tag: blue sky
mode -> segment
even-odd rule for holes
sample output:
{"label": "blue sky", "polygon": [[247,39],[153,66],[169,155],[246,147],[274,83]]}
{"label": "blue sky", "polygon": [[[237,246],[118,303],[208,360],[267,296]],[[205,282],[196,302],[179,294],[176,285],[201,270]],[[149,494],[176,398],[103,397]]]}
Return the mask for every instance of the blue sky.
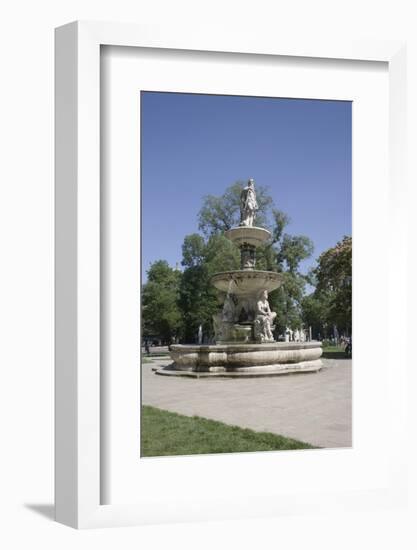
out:
{"label": "blue sky", "polygon": [[222,195],[227,187],[237,180],[246,180],[253,176],[256,184],[268,186],[277,208],[286,212],[292,220],[286,231],[293,235],[304,234],[311,238],[315,247],[313,258],[302,263],[302,271],[307,272],[321,252],[332,246],[345,235],[351,235],[351,102],[333,101],[142,92],[141,120],[142,146],[142,259],[143,281],[151,262],[164,258],[173,267],[181,262],[181,246],[185,235],[198,231],[198,215],[204,195]]}

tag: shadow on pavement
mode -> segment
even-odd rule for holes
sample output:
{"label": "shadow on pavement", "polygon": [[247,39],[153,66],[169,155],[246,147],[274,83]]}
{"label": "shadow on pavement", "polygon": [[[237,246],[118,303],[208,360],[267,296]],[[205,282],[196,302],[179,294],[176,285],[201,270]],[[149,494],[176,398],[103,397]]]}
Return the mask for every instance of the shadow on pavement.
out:
{"label": "shadow on pavement", "polygon": [[324,351],[322,355],[322,358],[344,360],[352,359],[353,358],[349,355],[347,355],[343,352],[328,352]]}

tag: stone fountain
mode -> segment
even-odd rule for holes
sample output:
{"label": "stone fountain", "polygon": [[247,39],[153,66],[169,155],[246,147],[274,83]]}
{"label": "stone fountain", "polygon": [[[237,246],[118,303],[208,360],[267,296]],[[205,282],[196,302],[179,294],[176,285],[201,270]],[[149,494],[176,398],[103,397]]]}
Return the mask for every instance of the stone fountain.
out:
{"label": "stone fountain", "polygon": [[212,317],[216,343],[212,345],[170,345],[170,354],[174,364],[157,370],[156,373],[167,375],[245,377],[275,375],[289,373],[319,371],[323,365],[320,359],[322,352],[321,343],[316,341],[302,342],[278,342],[273,339],[275,312],[271,311],[268,300],[268,293],[280,287],[283,282],[283,273],[256,270],[256,249],[270,238],[270,231],[253,225],[258,207],[256,197],[254,182],[251,178],[241,193],[241,220],[239,226],[225,232],[225,236],[239,247],[241,256],[241,270],[217,273],[211,278],[211,282],[221,293],[224,298],[223,309]]}

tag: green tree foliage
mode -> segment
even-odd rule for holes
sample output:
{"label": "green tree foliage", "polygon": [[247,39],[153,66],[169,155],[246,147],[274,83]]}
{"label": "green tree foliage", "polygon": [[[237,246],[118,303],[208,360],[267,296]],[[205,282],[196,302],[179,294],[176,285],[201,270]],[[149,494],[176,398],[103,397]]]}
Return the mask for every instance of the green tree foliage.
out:
{"label": "green tree foliage", "polygon": [[326,295],[317,295],[313,293],[302,299],[301,305],[302,309],[302,315],[305,325],[312,328],[313,338],[317,339],[319,337],[326,337],[329,328],[328,321],[328,301]]}
{"label": "green tree foliage", "polygon": [[160,260],[153,263],[148,271],[148,282],[142,287],[142,318],[143,336],[158,336],[167,344],[171,343],[173,339],[179,337],[182,331],[182,313],[179,308],[178,301],[181,276],[180,272],[171,268],[165,260]]}
{"label": "green tree foliage", "polygon": [[285,228],[291,221],[289,216],[284,212],[276,208],[272,208],[273,227],[272,228],[272,239],[274,244],[280,241],[283,234]]}
{"label": "green tree foliage", "polygon": [[292,236],[284,233],[280,242],[280,249],[278,253],[278,261],[286,265],[287,268],[290,273],[296,273],[297,270],[301,261],[311,256],[314,248],[313,244],[309,238],[305,236]]}
{"label": "green tree foliage", "polygon": [[215,272],[234,270],[239,268],[239,253],[235,246],[222,235],[212,235],[206,242],[198,233],[184,237],[183,256],[182,264],[185,268],[181,280],[179,292],[179,306],[182,312],[184,324],[183,338],[187,343],[195,340],[200,323],[205,334],[210,334],[212,330],[212,317],[219,307],[219,297],[217,291],[210,283],[210,278]]}
{"label": "green tree foliage", "polygon": [[183,266],[188,267],[194,267],[200,265],[204,261],[205,247],[205,243],[204,238],[200,235],[195,233],[185,237],[182,247],[182,252],[183,258],[181,262]]}
{"label": "green tree foliage", "polygon": [[334,325],[338,328],[339,333],[351,334],[352,322],[352,238],[345,236],[342,241],[338,242],[335,247],[330,248],[320,255],[317,265],[312,274],[316,287],[314,293],[303,300],[303,314],[310,324],[315,327],[323,336],[332,334]]}
{"label": "green tree foliage", "polygon": [[218,272],[235,270],[240,268],[240,254],[236,246],[229,240],[222,235],[213,235],[208,239],[205,252],[205,261],[208,267],[209,274],[210,276]]}
{"label": "green tree foliage", "polygon": [[190,343],[194,342],[196,338],[198,327],[202,325],[204,333],[211,331],[211,325],[210,320],[215,311],[215,303],[216,297],[214,291],[209,283],[209,277],[207,265],[204,264],[190,267],[185,270],[182,277],[179,295],[179,305],[182,311],[184,328],[183,335],[184,342]]}
{"label": "green tree foliage", "polygon": [[317,283],[317,292],[336,292],[341,291],[348,296],[351,290],[352,276],[352,237],[345,236],[342,241],[338,242],[335,247],[329,249],[320,255],[318,262],[318,266],[315,271]]}

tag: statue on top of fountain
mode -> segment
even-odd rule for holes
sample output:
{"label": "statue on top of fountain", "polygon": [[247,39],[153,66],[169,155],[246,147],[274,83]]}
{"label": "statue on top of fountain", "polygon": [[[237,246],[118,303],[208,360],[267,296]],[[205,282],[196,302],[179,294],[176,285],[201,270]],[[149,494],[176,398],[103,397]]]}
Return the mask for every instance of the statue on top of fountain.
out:
{"label": "statue on top of fountain", "polygon": [[241,220],[239,225],[242,226],[252,227],[255,218],[256,212],[259,207],[256,198],[256,194],[254,186],[254,181],[251,177],[248,182],[246,187],[242,190],[240,198],[240,206]]}

